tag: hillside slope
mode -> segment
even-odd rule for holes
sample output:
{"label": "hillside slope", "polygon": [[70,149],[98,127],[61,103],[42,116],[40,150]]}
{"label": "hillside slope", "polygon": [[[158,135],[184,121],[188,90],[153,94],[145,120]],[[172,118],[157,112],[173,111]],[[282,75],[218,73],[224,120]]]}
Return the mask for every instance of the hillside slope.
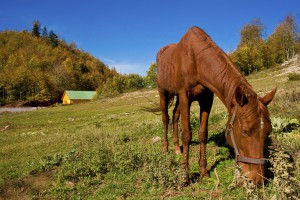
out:
{"label": "hillside slope", "polygon": [[[209,140],[207,152],[208,166],[210,170],[210,178],[199,179],[198,155],[199,145],[197,134],[199,123],[199,108],[197,104],[192,104],[191,119],[191,124],[193,131],[193,138],[191,147],[190,174],[192,181],[188,186],[182,187],[180,180],[180,159],[172,151],[167,154],[162,153],[162,142],[158,137],[162,137],[163,129],[161,116],[141,111],[141,106],[151,106],[159,101],[157,90],[145,90],[124,94],[118,97],[84,104],[52,107],[25,113],[4,113],[0,115],[0,198],[9,199],[25,199],[29,198],[46,199],[70,199],[74,198],[91,199],[191,199],[195,198],[226,199],[245,199],[249,198],[266,199],[296,196],[295,189],[300,180],[300,129],[299,125],[300,115],[300,80],[289,80],[290,74],[284,72],[294,65],[299,67],[299,60],[284,65],[251,75],[247,79],[260,96],[277,86],[278,91],[273,102],[269,106],[270,115],[274,126],[275,119],[278,126],[271,136],[273,153],[270,151],[270,159],[276,155],[277,161],[270,160],[268,167],[279,166],[278,171],[274,172],[275,179],[269,176],[268,184],[261,188],[253,188],[250,183],[245,189],[239,187],[229,190],[236,169],[234,160],[225,144],[224,135],[224,129],[228,118],[226,109],[216,97],[209,120]],[[171,151],[173,149],[171,133],[169,134]]]}
{"label": "hillside slope", "polygon": [[26,31],[19,32],[15,31],[2,31],[0,34],[0,105],[3,104],[17,101],[21,101],[29,103],[35,103],[54,102],[58,100],[63,91],[67,89],[72,90],[95,90],[110,77],[117,73],[109,69],[104,63],[87,53],[77,48],[74,43],[67,44],[63,40],[59,40],[58,45],[54,47],[49,41],[48,37],[36,37]]}

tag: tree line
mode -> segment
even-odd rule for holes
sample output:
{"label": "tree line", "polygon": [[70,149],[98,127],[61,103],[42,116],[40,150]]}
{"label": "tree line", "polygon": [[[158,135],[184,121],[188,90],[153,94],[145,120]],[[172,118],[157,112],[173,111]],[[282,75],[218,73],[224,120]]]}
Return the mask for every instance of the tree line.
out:
{"label": "tree line", "polygon": [[[39,21],[34,21],[31,31],[0,31],[0,105],[18,102],[22,102],[22,104],[41,104],[59,102],[62,94],[64,90],[96,90],[97,94],[95,98],[99,99],[114,96],[123,93],[145,88],[156,88],[156,71],[157,67],[154,62],[150,65],[145,77],[135,74],[126,75],[118,73],[115,69],[108,66],[88,53],[81,50],[76,47],[75,43],[67,43],[58,37],[56,33],[52,30],[48,31],[46,26],[42,27]],[[257,18],[250,23],[245,25],[240,31],[241,39],[237,47],[233,52],[229,53],[229,57],[242,72],[247,75],[257,71],[275,66],[289,59],[300,51],[300,37],[297,25],[293,16],[289,15],[282,22],[278,24],[272,34],[264,38],[265,25]]]}
{"label": "tree line", "polygon": [[272,34],[265,38],[263,37],[264,35],[265,26],[260,19],[254,19],[251,23],[247,24],[241,29],[240,34],[241,39],[237,47],[233,52],[229,53],[229,56],[238,68],[246,75],[250,74],[257,71],[275,66],[288,60],[300,51],[300,36],[297,23],[292,15],[288,15],[282,22],[278,24]]}
{"label": "tree line", "polygon": [[[262,23],[260,19],[255,19],[251,22],[243,27],[240,32],[240,42],[235,50],[229,53],[229,56],[234,63],[244,75],[250,75],[251,73],[270,68],[282,63],[290,59],[296,54],[300,52],[300,38],[299,27],[292,15],[288,15],[282,22],[278,24],[272,34],[265,38],[264,34],[266,26]],[[126,80],[133,78],[130,74],[128,77],[117,76],[107,82],[103,87],[98,87],[97,94],[101,96],[107,96],[119,94],[125,91],[129,91],[145,87],[150,88],[156,88],[156,71],[157,67],[154,62],[148,69],[146,77],[144,77],[144,86],[142,86],[142,79],[136,79],[136,83],[133,88],[133,85],[126,83]]]}

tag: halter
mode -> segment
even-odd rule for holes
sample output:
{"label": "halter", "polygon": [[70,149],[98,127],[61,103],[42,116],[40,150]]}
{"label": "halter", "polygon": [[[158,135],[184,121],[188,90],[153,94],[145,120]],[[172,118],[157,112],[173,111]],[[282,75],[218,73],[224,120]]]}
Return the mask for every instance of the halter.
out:
{"label": "halter", "polygon": [[228,132],[230,135],[231,139],[235,152],[235,158],[236,162],[248,163],[252,164],[263,165],[265,164],[266,160],[265,158],[253,158],[240,155],[240,154],[237,147],[234,136],[233,131],[233,124],[236,117],[237,112],[238,108],[238,106],[236,106],[232,117],[229,124],[229,128],[227,129],[225,134],[227,138]]}

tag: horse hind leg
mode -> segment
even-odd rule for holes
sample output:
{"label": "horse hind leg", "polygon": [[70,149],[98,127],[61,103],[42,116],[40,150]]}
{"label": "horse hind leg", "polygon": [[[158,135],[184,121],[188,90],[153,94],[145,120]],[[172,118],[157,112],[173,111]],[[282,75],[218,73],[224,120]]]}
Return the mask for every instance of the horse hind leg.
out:
{"label": "horse hind leg", "polygon": [[179,145],[178,128],[178,123],[180,115],[179,102],[179,98],[178,96],[176,102],[173,112],[173,116],[172,120],[173,128],[173,136],[174,150],[177,155],[180,155],[181,154],[181,150]]}
{"label": "horse hind leg", "polygon": [[160,97],[160,106],[162,113],[162,119],[164,127],[164,137],[163,150],[164,152],[168,152],[168,128],[169,122],[168,105],[170,100],[169,99],[169,95],[165,92],[161,92],[159,93]]}

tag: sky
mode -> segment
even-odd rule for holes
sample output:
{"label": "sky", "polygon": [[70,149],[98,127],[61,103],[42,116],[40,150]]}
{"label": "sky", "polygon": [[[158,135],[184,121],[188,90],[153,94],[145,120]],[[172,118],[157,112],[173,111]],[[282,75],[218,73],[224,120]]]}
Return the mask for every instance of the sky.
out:
{"label": "sky", "polygon": [[300,0],[205,0],[87,0],[82,1],[76,0],[25,0],[0,0],[0,31],[11,30],[26,30],[31,31],[34,20],[38,20],[42,26],[46,26],[48,31],[53,30],[57,35],[68,43],[73,42],[81,49],[99,59],[112,68],[123,74],[135,73],[144,76],[151,63],[156,62],[156,54],[161,47],[171,43],[177,43],[187,30],[193,26],[197,26],[205,30],[217,44],[226,52],[234,51],[240,40],[240,31],[243,26],[258,18],[265,24],[264,36],[266,37],[272,33],[277,24],[283,21],[287,15],[292,14],[299,25],[300,18]]}

